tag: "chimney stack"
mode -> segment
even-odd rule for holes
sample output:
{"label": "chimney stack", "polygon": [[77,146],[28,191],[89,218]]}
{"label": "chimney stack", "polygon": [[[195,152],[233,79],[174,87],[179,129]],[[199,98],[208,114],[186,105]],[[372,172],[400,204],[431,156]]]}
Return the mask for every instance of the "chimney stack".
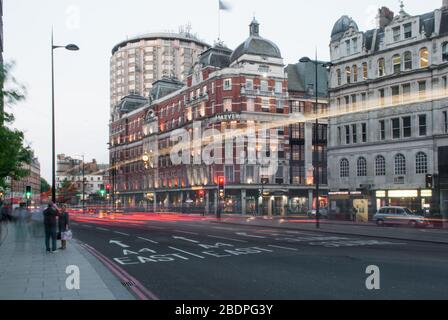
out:
{"label": "chimney stack", "polygon": [[[385,7],[383,7],[379,9],[377,18],[377,22],[378,28],[380,28],[382,29],[391,23],[394,17],[394,12],[392,12],[389,8]],[[448,2],[448,0],[444,0],[444,2]]]}

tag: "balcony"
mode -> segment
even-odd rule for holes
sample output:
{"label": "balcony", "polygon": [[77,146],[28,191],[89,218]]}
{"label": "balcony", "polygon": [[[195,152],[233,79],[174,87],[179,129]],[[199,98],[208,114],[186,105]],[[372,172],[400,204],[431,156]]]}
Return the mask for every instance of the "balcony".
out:
{"label": "balcony", "polygon": [[247,89],[246,86],[242,86],[241,89],[241,95],[246,96],[259,96],[274,97],[280,99],[285,99],[289,98],[289,93],[287,92],[278,93],[273,90],[264,91],[259,88],[255,88],[255,87]]}

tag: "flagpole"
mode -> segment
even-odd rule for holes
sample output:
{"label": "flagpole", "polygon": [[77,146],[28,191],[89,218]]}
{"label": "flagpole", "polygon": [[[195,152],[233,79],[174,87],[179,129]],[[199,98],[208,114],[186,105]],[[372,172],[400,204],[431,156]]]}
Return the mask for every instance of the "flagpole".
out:
{"label": "flagpole", "polygon": [[219,0],[218,2],[218,42],[220,41],[221,31],[221,8]]}

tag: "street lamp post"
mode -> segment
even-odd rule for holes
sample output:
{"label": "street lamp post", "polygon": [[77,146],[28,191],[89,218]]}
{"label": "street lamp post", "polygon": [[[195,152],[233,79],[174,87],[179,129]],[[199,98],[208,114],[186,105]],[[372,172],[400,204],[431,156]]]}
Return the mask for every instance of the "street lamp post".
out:
{"label": "street lamp post", "polygon": [[73,44],[71,44],[64,46],[54,46],[53,32],[52,30],[51,39],[51,62],[52,84],[52,202],[55,203],[56,201],[56,165],[55,160],[56,162],[55,141],[55,109],[54,76],[54,50],[60,48],[64,48],[70,51],[78,51],[79,47]]}
{"label": "street lamp post", "polygon": [[85,155],[76,155],[74,156],[81,157],[82,157],[82,201],[82,211],[84,215],[85,213]]}
{"label": "street lamp post", "polygon": [[320,227],[320,203],[319,199],[320,185],[319,163],[318,146],[317,147],[318,141],[318,137],[319,119],[317,115],[318,111],[318,103],[319,99],[318,86],[318,68],[319,66],[327,68],[331,67],[333,65],[330,63],[320,63],[317,59],[317,50],[316,53],[316,57],[314,62],[310,58],[306,57],[300,59],[300,63],[313,63],[315,67],[315,86],[314,90],[315,94],[315,112],[316,116],[315,125],[315,133],[314,152],[316,159],[314,169],[315,190],[316,196],[316,228],[319,229]]}

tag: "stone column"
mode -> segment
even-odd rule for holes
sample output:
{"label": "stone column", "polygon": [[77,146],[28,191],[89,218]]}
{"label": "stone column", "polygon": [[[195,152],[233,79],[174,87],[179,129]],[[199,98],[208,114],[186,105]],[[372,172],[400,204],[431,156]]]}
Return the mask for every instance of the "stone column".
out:
{"label": "stone column", "polygon": [[206,190],[205,193],[205,215],[208,215],[210,212],[210,207],[209,209],[210,203],[210,192],[211,192],[213,191]]}

